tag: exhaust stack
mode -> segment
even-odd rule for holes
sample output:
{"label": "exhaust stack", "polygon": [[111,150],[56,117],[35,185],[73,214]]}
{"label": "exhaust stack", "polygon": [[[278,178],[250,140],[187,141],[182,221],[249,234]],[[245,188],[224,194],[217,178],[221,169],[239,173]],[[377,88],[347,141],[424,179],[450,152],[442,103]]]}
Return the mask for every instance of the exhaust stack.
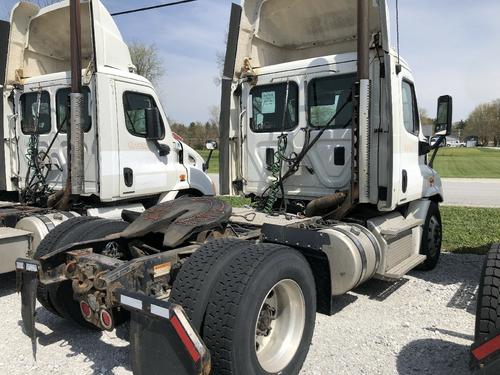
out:
{"label": "exhaust stack", "polygon": [[370,96],[369,63],[370,39],[370,28],[369,13],[370,9],[369,0],[358,0],[357,35],[358,74],[359,88],[357,103],[358,112],[356,115],[358,121],[353,130],[354,134],[353,139],[353,150],[354,154],[352,159],[356,161],[356,165],[353,165],[353,171],[352,198],[362,203],[370,203],[370,197],[369,161],[370,149]]}
{"label": "exhaust stack", "polygon": [[71,80],[70,111],[71,115],[70,128],[67,133],[68,135],[68,177],[69,181],[66,188],[71,188],[72,195],[79,195],[83,193],[84,171],[84,150],[83,129],[84,107],[84,96],[82,93],[82,48],[80,0],[71,0],[70,6],[71,52]]}

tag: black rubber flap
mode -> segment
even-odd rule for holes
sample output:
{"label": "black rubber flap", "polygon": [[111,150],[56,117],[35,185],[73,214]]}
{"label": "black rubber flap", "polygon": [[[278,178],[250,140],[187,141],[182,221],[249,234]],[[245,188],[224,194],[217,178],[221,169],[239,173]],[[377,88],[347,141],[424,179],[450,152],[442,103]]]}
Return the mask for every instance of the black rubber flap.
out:
{"label": "black rubber flap", "polygon": [[131,355],[132,367],[134,375],[163,375],[167,374],[184,375],[193,375],[202,373],[198,364],[194,363],[169,321],[158,319],[140,312],[132,312],[131,316],[130,329]]}
{"label": "black rubber flap", "polygon": [[147,210],[138,218],[126,228],[122,235],[125,238],[134,238],[141,237],[149,233],[164,233],[164,246],[170,248],[174,248],[184,242],[194,234],[218,227],[229,220],[232,210],[231,206],[222,201],[215,198],[207,197],[187,197],[157,205]]}
{"label": "black rubber flap", "polygon": [[[24,269],[17,268],[16,273],[17,290],[21,293],[21,311],[24,333],[31,338],[33,355],[36,360],[36,333],[35,324],[36,292],[38,284],[38,272],[34,272],[26,269],[26,265],[30,263],[24,263]],[[29,264],[36,269],[37,269],[37,265]],[[15,264],[20,264],[23,262],[18,260]]]}

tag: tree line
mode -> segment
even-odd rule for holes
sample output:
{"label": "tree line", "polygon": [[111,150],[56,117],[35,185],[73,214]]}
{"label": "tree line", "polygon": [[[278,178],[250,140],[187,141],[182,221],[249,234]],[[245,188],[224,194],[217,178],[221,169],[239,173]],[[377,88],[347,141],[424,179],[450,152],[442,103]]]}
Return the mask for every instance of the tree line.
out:
{"label": "tree line", "polygon": [[[452,136],[454,136],[462,141],[474,139],[481,145],[488,146],[486,145],[500,146],[500,99],[478,105],[470,114],[466,120],[462,120],[453,124]],[[428,116],[426,109],[419,109],[421,122],[423,125],[430,124],[435,124],[435,119]]]}

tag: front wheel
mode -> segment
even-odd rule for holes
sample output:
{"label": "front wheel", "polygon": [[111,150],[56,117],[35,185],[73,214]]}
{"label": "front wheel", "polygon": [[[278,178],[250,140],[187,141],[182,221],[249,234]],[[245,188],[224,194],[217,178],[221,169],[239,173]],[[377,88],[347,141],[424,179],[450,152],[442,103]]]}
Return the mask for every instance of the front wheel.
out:
{"label": "front wheel", "polygon": [[314,277],[307,261],[299,252],[285,246],[266,244],[256,244],[251,246],[231,261],[222,272],[209,302],[203,329],[203,337],[212,354],[213,364],[213,373],[224,375],[237,375],[250,374],[261,375],[274,374],[293,375],[298,374],[309,350],[315,323],[316,303],[316,294]]}
{"label": "front wheel", "polygon": [[424,263],[420,267],[421,270],[431,270],[436,267],[440,257],[442,240],[442,226],[441,217],[439,209],[439,205],[435,202],[431,202],[428,211],[423,228],[422,239],[420,250],[420,254],[428,256]]}

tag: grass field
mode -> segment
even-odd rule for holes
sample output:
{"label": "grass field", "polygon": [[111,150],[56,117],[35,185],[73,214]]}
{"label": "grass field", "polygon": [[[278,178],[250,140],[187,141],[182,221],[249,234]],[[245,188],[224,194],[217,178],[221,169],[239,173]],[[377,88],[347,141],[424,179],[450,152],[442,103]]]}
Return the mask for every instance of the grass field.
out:
{"label": "grass field", "polygon": [[491,244],[500,242],[500,209],[484,208],[441,207],[443,226],[443,249],[450,252],[465,253],[483,254],[487,252],[491,246]]}
{"label": "grass field", "polygon": [[[492,244],[500,242],[500,209],[484,208],[445,207],[441,207],[441,211],[443,227],[443,251],[458,253],[462,253],[485,254],[490,248]],[[239,197],[220,197],[225,201],[235,207],[239,207],[250,204],[250,200]]]}
{"label": "grass field", "polygon": [[442,148],[439,151],[434,164],[435,169],[437,170],[441,177],[446,178],[500,178],[500,150],[495,149],[477,148]]}
{"label": "grass field", "polygon": [[[434,166],[442,178],[500,178],[500,150],[495,149],[477,148],[442,148],[437,155]],[[210,164],[209,173],[219,173],[219,151],[215,149]],[[199,153],[205,160],[208,156],[208,150],[200,150]]]}

